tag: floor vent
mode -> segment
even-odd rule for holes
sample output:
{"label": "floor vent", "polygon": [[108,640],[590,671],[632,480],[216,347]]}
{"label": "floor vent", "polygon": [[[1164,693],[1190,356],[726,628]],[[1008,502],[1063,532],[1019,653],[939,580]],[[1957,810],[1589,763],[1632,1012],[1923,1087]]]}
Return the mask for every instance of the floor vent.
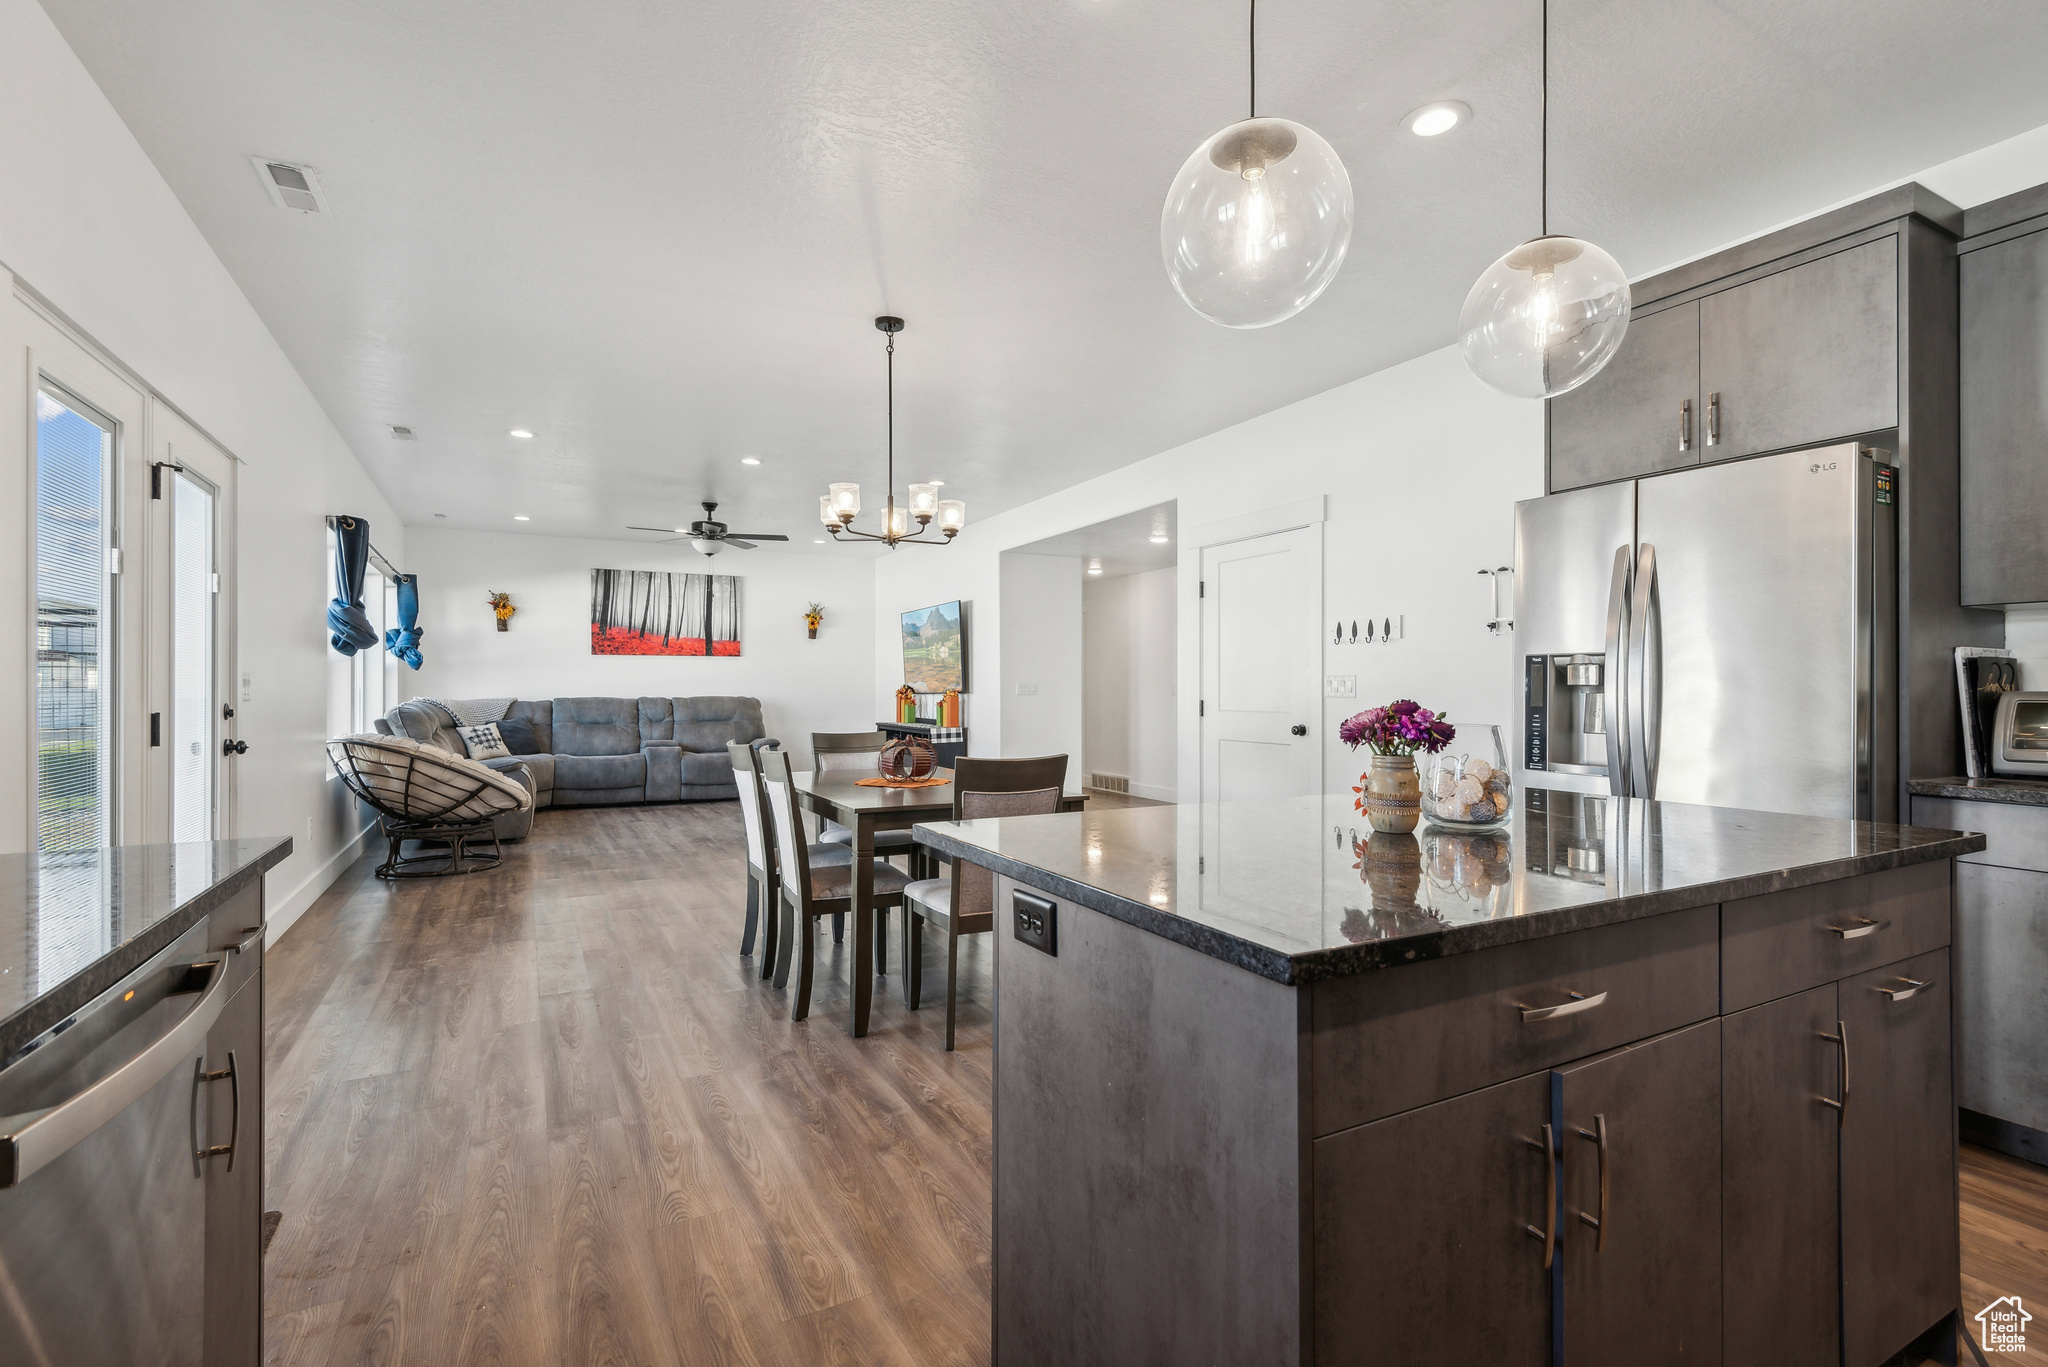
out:
{"label": "floor vent", "polygon": [[325,214],[328,209],[315,172],[310,167],[252,156],[252,162],[273,202],[279,207],[298,212]]}
{"label": "floor vent", "polygon": [[1096,773],[1090,775],[1088,786],[1100,791],[1122,794],[1129,794],[1129,782],[1128,777]]}

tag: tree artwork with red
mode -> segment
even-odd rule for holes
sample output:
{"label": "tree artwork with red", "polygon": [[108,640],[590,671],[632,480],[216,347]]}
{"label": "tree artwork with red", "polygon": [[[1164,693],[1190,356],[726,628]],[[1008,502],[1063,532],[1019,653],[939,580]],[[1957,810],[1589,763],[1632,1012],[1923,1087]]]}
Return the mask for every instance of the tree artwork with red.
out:
{"label": "tree artwork with red", "polygon": [[592,571],[591,653],[595,655],[740,656],[740,577],[734,576],[598,569]]}

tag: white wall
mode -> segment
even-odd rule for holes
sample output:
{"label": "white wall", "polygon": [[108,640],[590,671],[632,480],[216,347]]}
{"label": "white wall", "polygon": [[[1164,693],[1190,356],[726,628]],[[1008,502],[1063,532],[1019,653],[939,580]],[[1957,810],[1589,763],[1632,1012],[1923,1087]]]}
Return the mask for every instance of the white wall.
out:
{"label": "white wall", "polygon": [[[1512,701],[1512,639],[1489,636],[1478,568],[1512,559],[1512,502],[1542,492],[1542,406],[1502,397],[1473,378],[1454,348],[1446,348],[1229,428],[970,526],[949,549],[911,561],[905,552],[877,561],[878,639],[888,634],[896,611],[956,596],[975,600],[977,677],[1010,678],[1011,617],[1039,610],[1031,598],[1011,592],[1008,549],[1171,499],[1183,530],[1314,495],[1328,495],[1324,601],[1332,617],[1406,616],[1407,636],[1394,645],[1321,646],[1324,672],[1357,675],[1358,697],[1324,705],[1325,788],[1349,783],[1363,765],[1334,738],[1337,721],[1371,703],[1411,695],[1464,721],[1507,722]],[[1197,696],[1196,548],[1183,537],[1176,583],[1177,786],[1191,798],[1199,779],[1193,699]],[[1012,754],[1009,712],[1023,700],[982,690],[967,700],[973,753]],[[1085,740],[1078,716],[1059,737],[1034,730],[1035,747],[1081,752]],[[896,685],[890,668],[878,660],[875,695],[884,699]]]}
{"label": "white wall", "polygon": [[[999,754],[1020,757],[1068,753],[1067,788],[1077,792],[1081,784],[1082,654],[1082,565],[1079,558],[1012,553],[1001,556],[998,612],[986,616],[977,602],[974,630],[980,640],[988,640],[991,624],[999,627],[995,694],[1002,699]],[[969,730],[972,753],[989,754],[985,740]],[[1004,603],[1029,604],[1029,612],[1001,612]],[[970,672],[970,684],[979,687],[981,677]]]}
{"label": "white wall", "polygon": [[[838,554],[769,549],[727,550],[712,561],[686,546],[413,528],[407,569],[420,577],[423,667],[411,677],[411,695],[452,698],[495,697],[746,695],[761,698],[767,729],[807,765],[811,731],[868,731],[890,712],[878,709],[873,692],[876,642],[872,575],[866,563]],[[741,655],[735,658],[594,656],[590,651],[591,571],[597,568],[731,574],[741,577]],[[518,610],[503,634],[485,601],[492,591],[508,592]],[[824,604],[824,618],[816,641],[808,638],[802,612],[812,600]]]}
{"label": "white wall", "polygon": [[1134,795],[1166,801],[1177,801],[1176,620],[1177,571],[1167,568],[1138,574],[1086,579],[1083,586],[1084,773],[1125,776]]}
{"label": "white wall", "polygon": [[[34,0],[0,0],[0,53],[6,53],[0,112],[0,264],[67,316],[75,326],[239,458],[239,641],[251,693],[237,721],[250,752],[239,760],[241,835],[292,835],[296,853],[266,881],[273,937],[283,931],[354,855],[361,828],[360,810],[326,775],[326,563],[323,515],[344,510],[370,519],[380,548],[402,559],[406,540],[398,519],[161,177]],[[10,631],[0,643],[0,675],[26,676],[27,635]],[[18,470],[26,454],[26,426],[9,423],[0,434],[0,460]],[[26,513],[14,499],[0,544],[23,545]],[[0,832],[0,850],[25,848],[20,822]],[[0,378],[10,390],[24,379],[11,358]],[[0,721],[26,742],[25,717]]]}

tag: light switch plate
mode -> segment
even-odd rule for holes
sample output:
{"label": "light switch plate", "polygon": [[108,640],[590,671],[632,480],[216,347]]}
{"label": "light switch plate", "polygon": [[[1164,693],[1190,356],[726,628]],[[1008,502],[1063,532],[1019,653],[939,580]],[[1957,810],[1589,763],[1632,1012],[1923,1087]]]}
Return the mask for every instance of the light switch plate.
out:
{"label": "light switch plate", "polygon": [[1354,698],[1357,693],[1357,685],[1356,676],[1334,675],[1326,675],[1324,679],[1324,696],[1330,698]]}
{"label": "light switch plate", "polygon": [[1019,682],[1016,686],[1016,696],[1038,696],[1038,685],[1034,682]]}

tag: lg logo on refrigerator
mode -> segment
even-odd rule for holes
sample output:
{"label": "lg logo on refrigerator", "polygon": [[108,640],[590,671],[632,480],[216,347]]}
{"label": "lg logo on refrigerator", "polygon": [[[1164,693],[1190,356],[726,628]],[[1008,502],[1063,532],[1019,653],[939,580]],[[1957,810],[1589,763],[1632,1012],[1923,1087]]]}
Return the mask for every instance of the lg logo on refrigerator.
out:
{"label": "lg logo on refrigerator", "polygon": [[1824,464],[1816,463],[1809,466],[1810,473],[1819,473],[1823,471],[1832,471],[1838,468],[1838,462],[1829,462]]}

